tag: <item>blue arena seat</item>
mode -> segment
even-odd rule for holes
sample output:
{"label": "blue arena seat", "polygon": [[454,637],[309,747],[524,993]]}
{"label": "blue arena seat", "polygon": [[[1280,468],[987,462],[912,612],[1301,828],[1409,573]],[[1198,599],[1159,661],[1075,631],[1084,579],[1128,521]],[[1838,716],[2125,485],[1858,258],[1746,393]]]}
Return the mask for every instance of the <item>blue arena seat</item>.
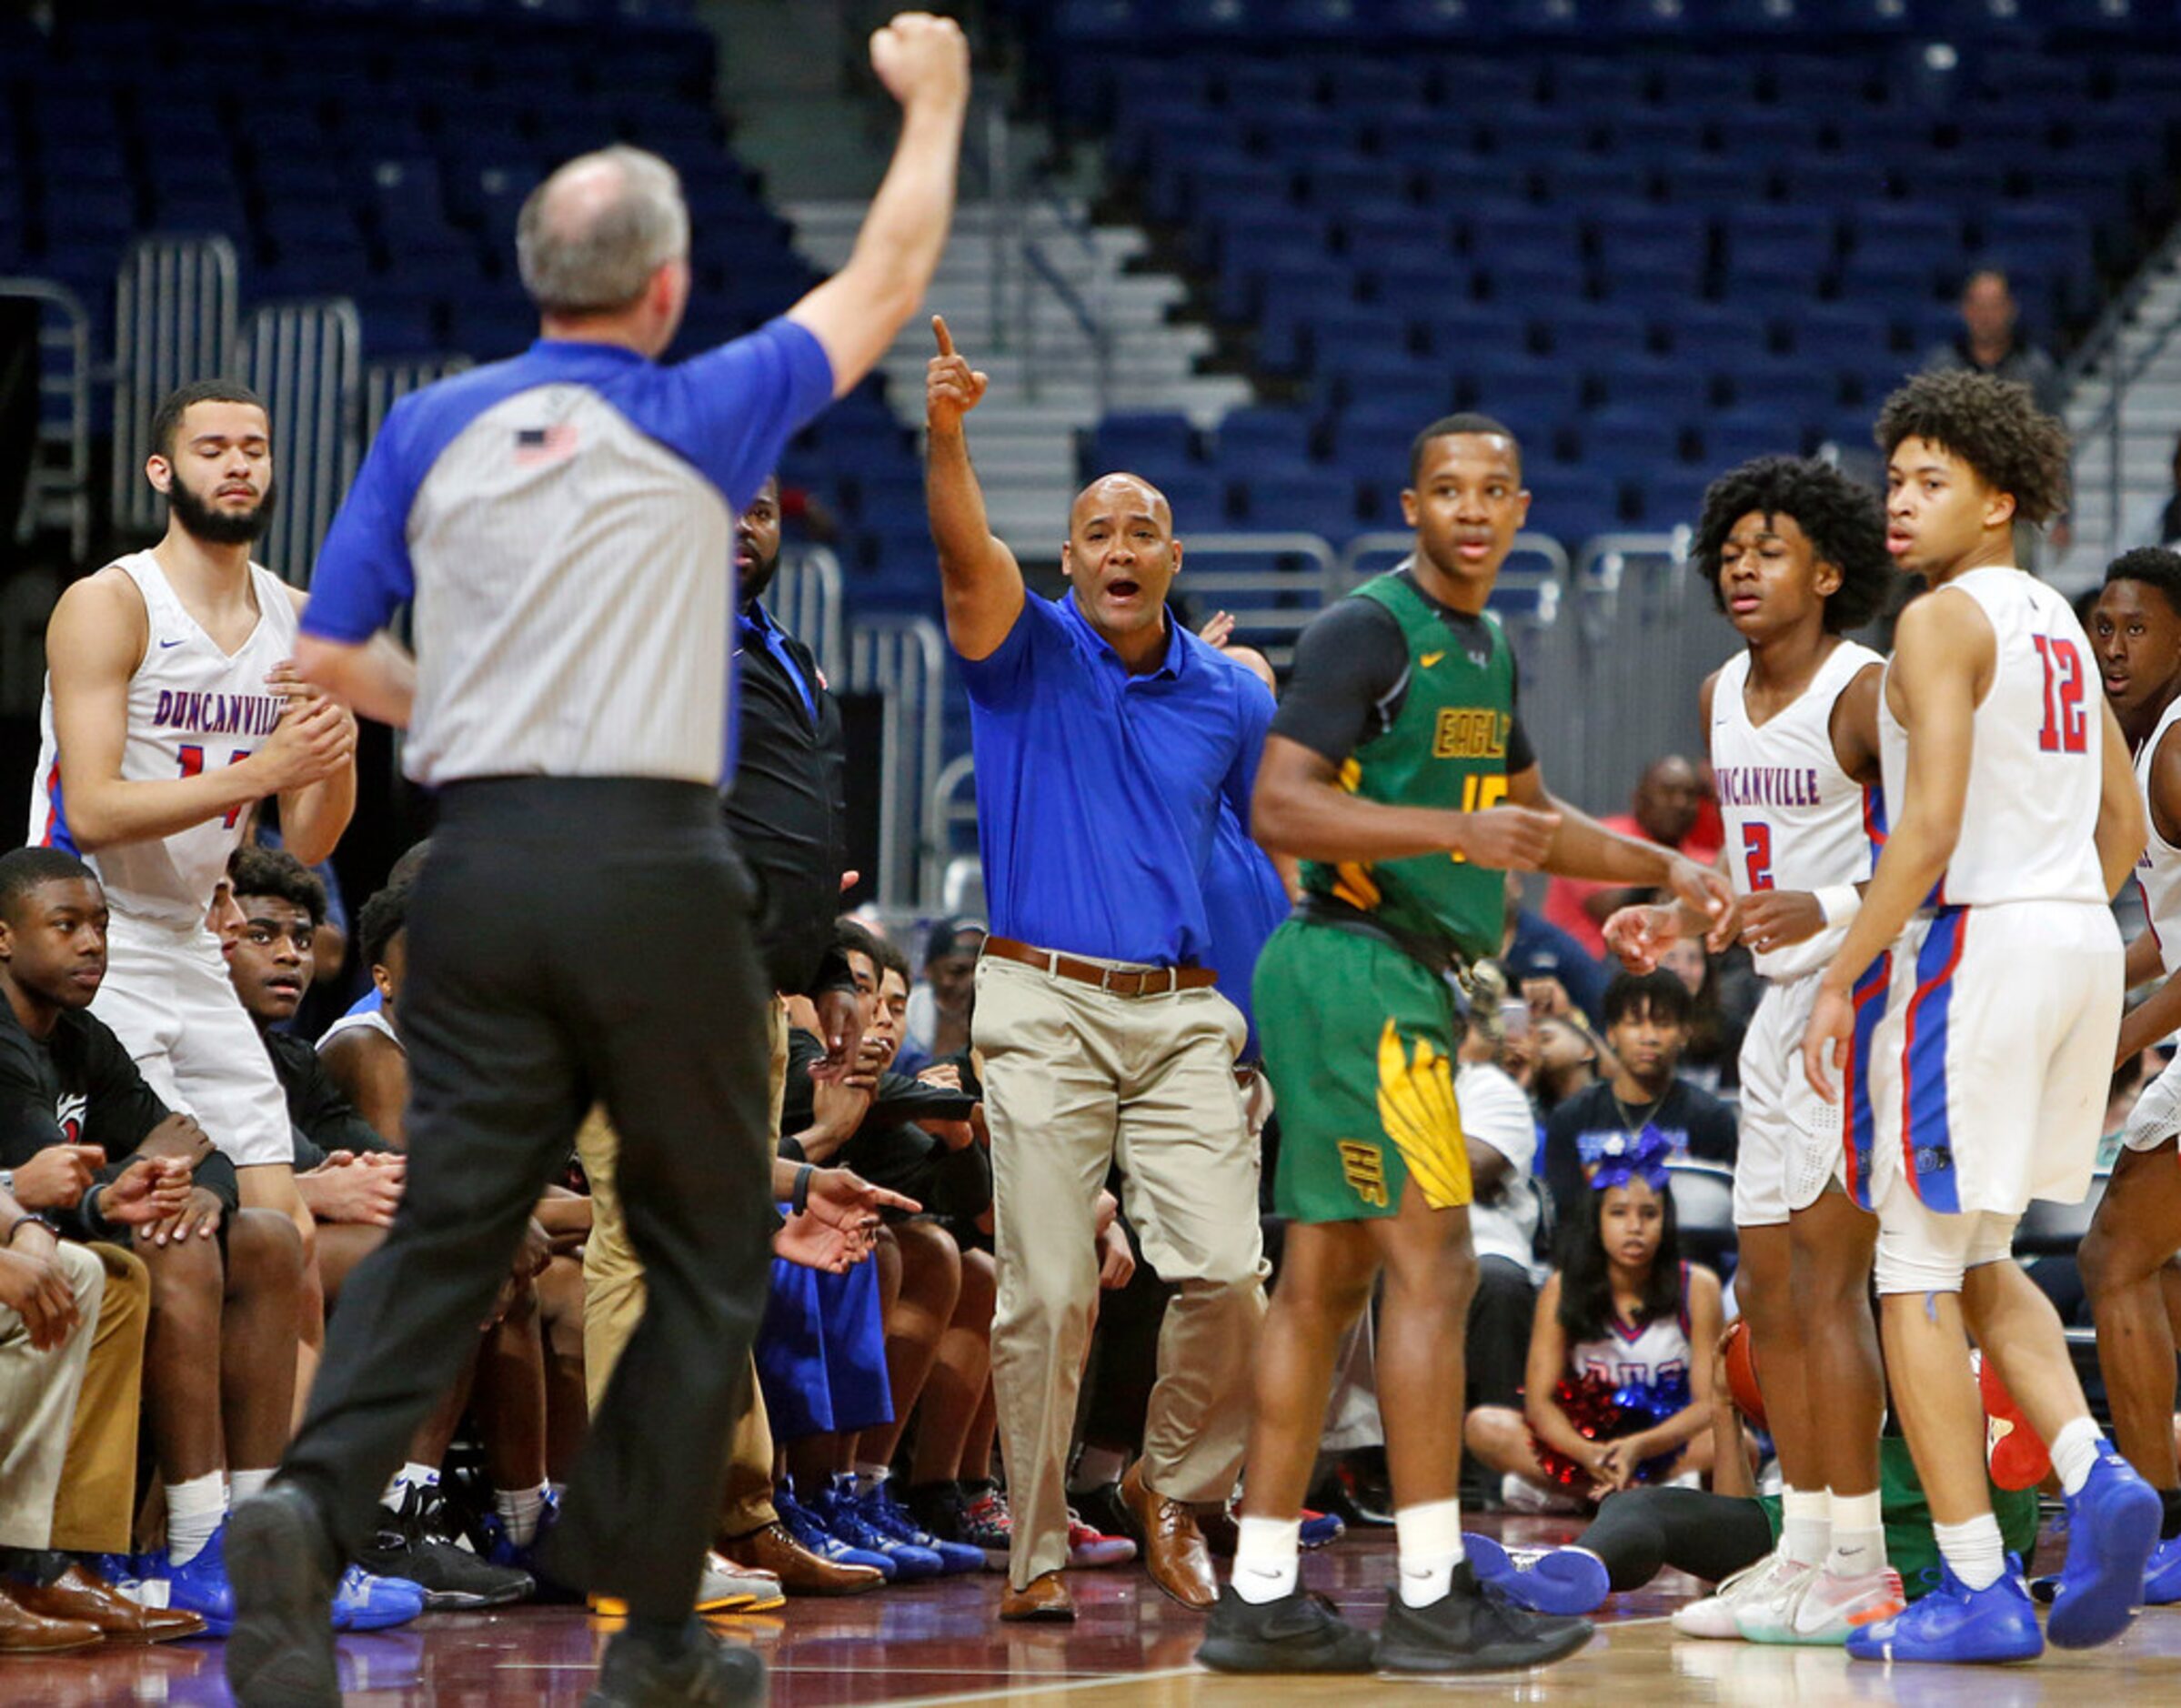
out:
{"label": "blue arena seat", "polygon": [[1220,467],[1230,472],[1247,463],[1301,462],[1309,458],[1311,435],[1309,418],[1299,409],[1272,406],[1249,406],[1231,410],[1223,417],[1217,430],[1216,457]]}
{"label": "blue arena seat", "polygon": [[1240,489],[1241,525],[1252,530],[1312,532],[1337,540],[1358,531],[1355,482],[1348,474],[1330,467],[1310,467],[1279,470],[1276,477],[1251,482]]}

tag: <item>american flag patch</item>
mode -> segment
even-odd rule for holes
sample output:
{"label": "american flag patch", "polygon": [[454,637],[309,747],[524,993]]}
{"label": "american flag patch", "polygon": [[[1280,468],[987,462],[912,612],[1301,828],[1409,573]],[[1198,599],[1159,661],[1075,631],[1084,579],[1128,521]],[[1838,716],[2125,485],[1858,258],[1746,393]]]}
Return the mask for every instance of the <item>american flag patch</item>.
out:
{"label": "american flag patch", "polygon": [[521,428],[517,431],[514,460],[517,467],[537,467],[561,461],[573,455],[578,447],[578,435],[575,425],[563,423],[543,427]]}

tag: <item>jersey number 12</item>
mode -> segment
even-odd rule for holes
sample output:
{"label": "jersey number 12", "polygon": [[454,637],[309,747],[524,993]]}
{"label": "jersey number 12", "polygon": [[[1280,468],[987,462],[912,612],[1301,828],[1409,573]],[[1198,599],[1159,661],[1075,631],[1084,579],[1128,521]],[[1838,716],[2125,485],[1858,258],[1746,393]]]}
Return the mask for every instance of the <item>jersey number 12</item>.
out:
{"label": "jersey number 12", "polygon": [[2044,720],[2038,739],[2041,752],[2079,754],[2086,752],[2086,714],[2084,707],[2085,676],[2078,649],[2072,641],[2038,635],[2032,638],[2044,664]]}

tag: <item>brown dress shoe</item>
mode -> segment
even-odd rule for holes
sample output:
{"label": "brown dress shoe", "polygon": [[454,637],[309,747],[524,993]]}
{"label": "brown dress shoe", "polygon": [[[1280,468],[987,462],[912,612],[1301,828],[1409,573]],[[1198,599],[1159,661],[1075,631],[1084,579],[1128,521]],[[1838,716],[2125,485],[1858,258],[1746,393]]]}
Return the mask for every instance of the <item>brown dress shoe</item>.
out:
{"label": "brown dress shoe", "polygon": [[0,1592],[0,1653],[49,1653],[95,1645],[103,1640],[97,1626],[79,1620],[51,1619],[28,1611]]}
{"label": "brown dress shoe", "polygon": [[790,1596],[842,1596],[875,1590],[886,1582],[884,1573],[874,1567],[828,1561],[804,1547],[778,1521],[747,1535],[720,1541],[718,1551],[734,1564],[774,1573],[784,1592]]}
{"label": "brown dress shoe", "polygon": [[81,1622],[95,1628],[106,1640],[118,1643],[153,1643],[200,1635],[206,1626],[203,1616],[188,1610],[149,1607],[129,1599],[79,1563],[73,1562],[55,1582],[41,1586],[10,1582],[5,1592],[23,1610],[52,1620]]}
{"label": "brown dress shoe", "polygon": [[1009,1623],[1070,1623],[1076,1618],[1071,1597],[1059,1569],[1040,1574],[1021,1589],[1009,1588],[1002,1596],[998,1618]]}
{"label": "brown dress shoe", "polygon": [[1209,1611],[1218,1601],[1218,1587],[1205,1542],[1189,1505],[1157,1494],[1144,1484],[1141,1460],[1124,1476],[1120,1485],[1121,1497],[1141,1532],[1145,1563],[1153,1582],[1172,1599],[1197,1612]]}

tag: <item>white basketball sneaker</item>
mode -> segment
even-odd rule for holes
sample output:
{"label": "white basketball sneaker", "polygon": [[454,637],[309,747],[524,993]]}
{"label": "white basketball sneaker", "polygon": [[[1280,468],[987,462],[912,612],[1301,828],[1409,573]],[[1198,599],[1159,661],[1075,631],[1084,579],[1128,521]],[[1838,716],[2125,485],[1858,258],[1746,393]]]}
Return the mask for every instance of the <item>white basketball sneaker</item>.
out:
{"label": "white basketball sneaker", "polygon": [[1889,1567],[1851,1575],[1838,1575],[1821,1570],[1814,1574],[1791,1614],[1792,1634],[1774,1640],[1804,1644],[1844,1645],[1856,1627],[1899,1613],[1906,1605],[1899,1573]]}
{"label": "white basketball sneaker", "polygon": [[1804,1571],[1776,1550],[1771,1554],[1721,1582],[1712,1595],[1676,1610],[1671,1616],[1672,1628],[1683,1636],[1730,1641],[1744,1636],[1737,1621],[1738,1609],[1746,1602],[1773,1592],[1780,1573]]}

